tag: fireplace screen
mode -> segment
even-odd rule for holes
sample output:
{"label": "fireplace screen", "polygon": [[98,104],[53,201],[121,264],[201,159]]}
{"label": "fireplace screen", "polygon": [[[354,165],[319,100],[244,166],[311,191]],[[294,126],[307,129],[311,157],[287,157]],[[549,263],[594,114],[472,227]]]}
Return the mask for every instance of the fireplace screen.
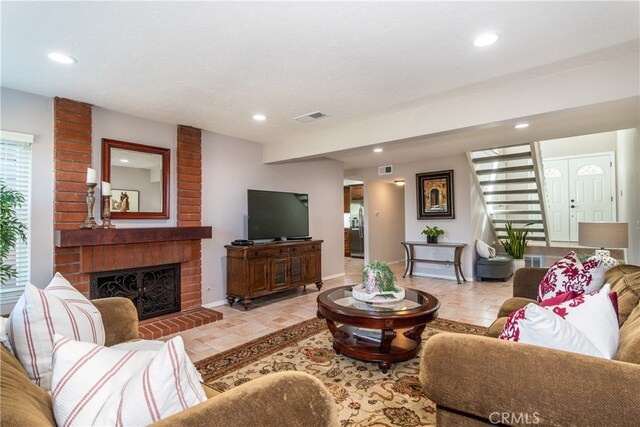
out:
{"label": "fireplace screen", "polygon": [[94,299],[110,297],[124,297],[132,300],[138,311],[138,319],[142,320],[162,315],[180,311],[180,264],[169,264],[165,265],[106,272],[92,273],[90,280],[90,296]]}

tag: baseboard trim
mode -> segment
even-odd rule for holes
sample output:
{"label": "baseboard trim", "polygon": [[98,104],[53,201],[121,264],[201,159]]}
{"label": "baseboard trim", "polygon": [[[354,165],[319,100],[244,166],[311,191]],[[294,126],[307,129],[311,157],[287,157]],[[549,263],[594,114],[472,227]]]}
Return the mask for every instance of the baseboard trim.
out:
{"label": "baseboard trim", "polygon": [[443,275],[429,273],[419,272],[413,272],[413,276],[425,277],[441,279],[457,281],[457,279],[455,276]]}
{"label": "baseboard trim", "polygon": [[341,273],[335,274],[323,277],[322,280],[328,280],[343,277],[345,276],[345,273],[343,272]]}
{"label": "baseboard trim", "polygon": [[221,300],[212,302],[205,304],[202,305],[202,307],[207,308],[211,308],[218,307],[229,303],[228,302],[225,298],[224,300]]}

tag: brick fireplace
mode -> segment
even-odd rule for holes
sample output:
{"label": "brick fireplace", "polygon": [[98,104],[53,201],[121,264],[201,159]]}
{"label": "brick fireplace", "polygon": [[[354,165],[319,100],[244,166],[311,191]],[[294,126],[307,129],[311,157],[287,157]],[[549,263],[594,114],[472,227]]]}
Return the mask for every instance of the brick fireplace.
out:
{"label": "brick fireplace", "polygon": [[[54,178],[55,182],[54,213],[55,246],[54,251],[54,271],[59,271],[80,291],[89,298],[89,282],[91,273],[179,263],[180,267],[180,313],[141,322],[141,335],[155,338],[221,319],[221,314],[201,307],[202,274],[201,269],[201,238],[211,238],[211,227],[201,227],[201,130],[178,124],[176,131],[177,148],[174,152],[177,158],[177,215],[177,227],[121,229],[78,230],[86,215],[86,169],[91,166],[92,144],[92,105],[61,98],[54,98]],[[170,319],[179,317],[184,320],[171,323]]]}

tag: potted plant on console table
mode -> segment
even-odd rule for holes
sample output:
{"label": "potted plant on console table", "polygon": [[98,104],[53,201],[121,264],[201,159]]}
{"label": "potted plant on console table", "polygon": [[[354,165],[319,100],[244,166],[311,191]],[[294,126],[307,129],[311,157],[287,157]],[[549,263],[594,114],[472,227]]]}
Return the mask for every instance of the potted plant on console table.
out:
{"label": "potted plant on console table", "polygon": [[427,236],[427,243],[437,243],[438,237],[442,235],[446,232],[437,226],[431,227],[427,226],[421,233]]}

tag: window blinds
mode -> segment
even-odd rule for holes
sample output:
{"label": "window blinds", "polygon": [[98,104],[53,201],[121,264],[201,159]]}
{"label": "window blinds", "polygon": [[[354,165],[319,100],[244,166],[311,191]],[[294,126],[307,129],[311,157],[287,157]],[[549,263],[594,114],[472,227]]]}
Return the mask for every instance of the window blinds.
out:
{"label": "window blinds", "polygon": [[0,285],[0,293],[5,294],[17,291],[21,293],[22,289],[30,279],[31,258],[30,253],[30,230],[31,220],[30,216],[31,192],[32,158],[32,152],[31,148],[34,137],[30,135],[12,132],[0,131],[0,178],[8,187],[18,191],[25,196],[25,202],[17,211],[17,216],[27,227],[26,242],[19,240],[16,247],[5,261],[14,265],[19,276]]}

